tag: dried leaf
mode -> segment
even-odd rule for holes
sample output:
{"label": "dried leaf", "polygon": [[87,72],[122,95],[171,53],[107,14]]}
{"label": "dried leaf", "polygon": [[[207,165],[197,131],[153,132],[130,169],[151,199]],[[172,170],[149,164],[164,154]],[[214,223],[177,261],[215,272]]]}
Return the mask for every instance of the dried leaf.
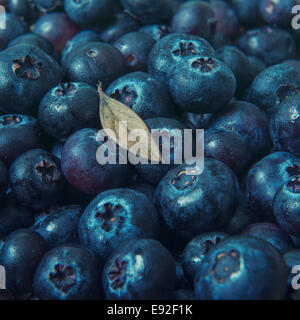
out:
{"label": "dried leaf", "polygon": [[[148,140],[147,146],[142,146],[148,149],[148,156],[146,160],[162,161],[160,152],[159,148],[153,140],[150,131],[148,127],[142,119],[133,111],[129,107],[122,103],[106,95],[103,90],[100,82],[98,85],[98,91],[100,98],[100,118],[102,126],[104,130],[109,129],[115,133],[115,137],[111,136],[107,130],[107,135],[117,144],[123,149],[128,150],[138,142],[134,141],[124,141],[124,137],[119,137],[119,132],[123,130],[127,130],[127,138],[131,132],[136,129],[141,130],[147,134]],[[124,122],[126,122],[126,126],[124,126]]]}

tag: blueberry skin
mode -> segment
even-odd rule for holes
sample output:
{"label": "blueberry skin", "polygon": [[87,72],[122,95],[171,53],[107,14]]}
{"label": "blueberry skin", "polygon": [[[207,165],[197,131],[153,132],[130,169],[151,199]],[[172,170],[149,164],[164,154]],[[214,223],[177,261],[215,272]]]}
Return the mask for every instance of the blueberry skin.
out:
{"label": "blueberry skin", "polygon": [[251,75],[252,79],[256,79],[255,78],[258,74],[266,69],[266,66],[263,61],[259,59],[256,57],[252,56],[248,56],[248,61],[250,65],[251,73]]}
{"label": "blueberry skin", "polygon": [[56,61],[39,48],[29,45],[20,43],[21,44],[8,48],[0,53],[0,67],[1,71],[0,80],[0,105],[2,110],[7,113],[24,113],[37,106],[44,94],[54,86],[58,84],[61,79],[61,72],[60,67]]}
{"label": "blueberry skin", "polygon": [[39,14],[38,10],[33,2],[29,0],[9,0],[9,4],[8,4],[10,12],[29,23],[33,22],[38,18],[38,14]]}
{"label": "blueberry skin", "polygon": [[68,0],[64,0],[64,9],[66,13],[72,20],[83,28],[100,26],[106,23],[110,18],[113,12],[114,6],[114,0],[88,0],[78,1]]}
{"label": "blueberry skin", "polygon": [[39,18],[35,23],[33,27],[33,32],[42,36],[49,40],[59,53],[65,48],[67,42],[73,38],[80,30],[78,26],[71,20],[69,18],[65,13],[61,12],[51,12],[53,13],[48,13]]}
{"label": "blueberry skin", "polygon": [[54,58],[56,58],[57,55],[55,49],[49,40],[39,35],[32,33],[27,33],[22,35],[21,35],[9,42],[8,47],[10,47],[21,44],[22,43],[37,47],[42,50],[46,53]]}
{"label": "blueberry skin", "polygon": [[265,157],[254,165],[249,172],[247,179],[247,192],[248,198],[253,209],[262,214],[269,219],[273,219],[272,203],[275,195],[280,187],[293,176],[299,175],[300,169],[300,160],[292,154],[285,152],[275,152]]}
{"label": "blueberry skin", "polygon": [[7,189],[8,185],[8,174],[7,169],[5,164],[0,160],[0,197],[1,199],[4,195]]}
{"label": "blueberry skin", "polygon": [[221,129],[232,131],[239,134],[247,140],[248,146],[250,149],[250,153],[256,156],[264,155],[271,147],[271,141],[268,128],[269,124],[269,118],[265,112],[253,104],[243,101],[233,101],[221,110],[212,115],[209,121],[208,128]]}
{"label": "blueberry skin", "polygon": [[0,29],[0,50],[1,50],[5,49],[9,42],[19,36],[27,32],[28,32],[28,26],[20,19],[15,15],[15,14],[7,12],[9,13],[6,13],[6,28],[4,29]]}
{"label": "blueberry skin", "polygon": [[63,4],[61,2],[61,0],[33,0],[36,5],[38,8],[40,12],[45,13],[53,11]]}
{"label": "blueberry skin", "polygon": [[126,63],[125,59],[119,50],[110,44],[99,42],[90,42],[73,50],[64,60],[62,65],[65,76],[68,81],[75,82],[85,82],[95,87],[96,87],[99,81],[101,81],[104,89],[113,81],[127,73]]}
{"label": "blueberry skin", "polygon": [[128,33],[133,32],[138,30],[140,26],[139,22],[136,19],[126,12],[120,12],[115,16],[111,22],[100,34],[102,41],[110,43],[113,43],[122,36]]}
{"label": "blueberry skin", "polygon": [[78,226],[79,222],[82,212],[81,206],[77,205],[71,205],[67,206],[59,207],[52,213],[43,217],[38,220],[31,226],[31,230],[35,231],[37,233],[44,239],[45,239],[50,249],[67,243],[70,244],[79,244],[78,235]]}
{"label": "blueberry skin", "polygon": [[30,206],[35,209],[41,209],[51,205],[53,205],[60,201],[62,197],[62,192],[65,184],[65,180],[61,170],[59,158],[58,159],[47,151],[40,149],[33,149],[24,153],[14,161],[9,170],[9,183],[16,197],[22,204]]}
{"label": "blueberry skin", "polygon": [[143,24],[160,23],[166,20],[171,17],[172,13],[173,3],[172,5],[173,0],[150,0],[152,1],[146,0],[121,0],[122,6],[130,12],[140,20]]}
{"label": "blueberry skin", "polygon": [[236,13],[240,21],[244,26],[248,27],[260,24],[261,20],[259,12],[259,6],[260,0],[227,0],[228,3],[233,9]]}
{"label": "blueberry skin", "polygon": [[193,238],[186,246],[183,251],[181,260],[184,271],[189,280],[193,282],[196,272],[199,268],[204,258],[210,251],[214,246],[228,237],[227,233],[219,232],[210,232],[208,233],[204,233]]}
{"label": "blueberry skin", "polygon": [[79,227],[79,235],[80,243],[96,252],[101,258],[106,259],[123,241],[128,239],[149,238],[157,238],[159,233],[159,219],[155,207],[144,194],[130,189],[114,189],[102,193],[95,197],[85,210],[80,220]]}
{"label": "blueberry skin", "polygon": [[259,6],[260,14],[263,20],[268,24],[273,25],[277,25],[284,28],[288,28],[290,26],[293,16],[292,12],[292,8],[297,4],[297,1],[293,0],[279,0],[281,1],[273,0],[264,0],[260,1]]}
{"label": "blueberry skin", "polygon": [[231,300],[276,300],[284,298],[286,291],[286,285],[288,276],[284,261],[280,254],[274,247],[263,240],[244,236],[236,236],[227,238],[214,247],[206,256],[197,272],[195,279],[195,293],[196,299]]}
{"label": "blueberry skin", "polygon": [[233,215],[237,206],[239,187],[235,176],[229,167],[217,160],[204,158],[204,171],[199,175],[187,175],[186,168],[193,168],[185,164],[175,167],[168,171],[159,184],[155,192],[155,204],[163,219],[167,226],[176,232],[181,234],[190,239],[197,234],[218,229],[226,223]]}
{"label": "blueberry skin", "polygon": [[298,62],[288,61],[281,64],[272,66],[261,72],[254,80],[249,89],[246,99],[262,109],[270,115],[275,114],[279,109],[281,104],[287,97],[298,94],[300,78],[300,66]]}
{"label": "blueberry skin", "polygon": [[167,249],[157,241],[149,239],[141,239],[137,240],[133,240],[125,241],[110,257],[106,263],[103,272],[102,279],[105,295],[107,299],[129,300],[138,300],[159,299],[168,298],[174,288],[176,271],[175,262],[173,258]]}
{"label": "blueberry skin", "polygon": [[266,27],[250,30],[240,37],[237,44],[240,49],[244,51],[247,55],[251,55],[256,57],[260,59],[268,66],[274,65],[296,57],[296,45],[293,37],[288,31],[274,27],[266,26]]}
{"label": "blueberry skin", "polygon": [[6,268],[6,280],[8,289],[15,293],[32,292],[32,287],[31,289],[33,275],[36,268],[45,253],[48,249],[46,242],[36,233],[27,229],[19,229],[9,235],[6,239],[0,255],[0,264]]}
{"label": "blueberry skin", "polygon": [[169,78],[169,74],[175,64],[184,60],[188,57],[195,56],[208,56],[215,57],[215,51],[208,41],[202,38],[197,36],[180,33],[171,33],[160,40],[155,44],[149,55],[147,68],[149,73],[160,81],[168,85]]}
{"label": "blueberry skin", "polygon": [[[181,139],[182,143],[182,152],[181,159],[183,159],[184,141],[184,133],[185,125],[179,121],[175,119],[169,118],[152,118],[145,121],[146,124],[150,130],[159,130],[164,133],[165,136],[170,138],[170,159],[164,159],[166,160],[170,160],[166,163],[156,164],[154,165],[150,163],[144,164],[139,164],[135,166],[137,171],[138,175],[150,183],[156,186],[171,167],[174,165],[176,152],[177,151],[174,145],[175,143],[175,138],[171,139],[173,136],[171,130],[180,130],[176,136]],[[166,142],[161,142],[168,144],[167,140]],[[167,148],[166,144],[163,146]]]}
{"label": "blueberry skin", "polygon": [[228,4],[228,3],[221,0],[211,0],[210,3],[215,15],[216,23],[216,32],[222,33],[221,34],[225,37],[234,40],[239,34],[241,28],[239,20],[234,10]]}
{"label": "blueberry skin", "polygon": [[188,58],[181,63],[176,64],[169,75],[169,89],[175,103],[182,111],[197,113],[212,113],[220,109],[228,104],[234,96],[236,89],[236,79],[231,69],[220,60],[206,56],[201,57],[194,57]]}
{"label": "blueberry skin", "polygon": [[146,34],[141,32],[131,32],[122,36],[114,42],[114,46],[122,53],[127,63],[128,69],[134,71],[146,71],[147,66],[147,62],[149,54],[156,41]]}
{"label": "blueberry skin", "polygon": [[274,216],[277,222],[284,230],[293,235],[299,237],[300,235],[300,175],[292,178],[287,182],[283,184],[277,192],[274,198],[273,203],[273,208]]}
{"label": "blueberry skin", "polygon": [[183,122],[189,126],[189,127],[197,129],[208,129],[209,123],[209,121],[213,114],[198,114],[186,112],[183,112],[182,114],[182,118]]}
{"label": "blueberry skin", "polygon": [[129,188],[138,192],[142,193],[149,199],[151,203],[153,203],[155,188],[156,187],[149,183],[136,182],[138,183],[133,184],[128,187]]}
{"label": "blueberry skin", "polygon": [[172,32],[171,27],[168,26],[163,24],[149,24],[142,26],[139,30],[139,32],[142,32],[148,35],[156,41],[160,40],[160,39],[169,34]]}
{"label": "blueberry skin", "polygon": [[128,106],[144,120],[155,117],[168,117],[172,116],[174,107],[167,87],[165,86],[148,73],[138,71],[136,72],[130,73],[116,80],[110,84],[106,91],[106,94]]}
{"label": "blueberry skin", "polygon": [[195,300],[195,298],[193,290],[188,290],[180,289],[182,290],[177,290],[173,292],[171,296],[171,300],[181,300],[179,301],[188,300]]}
{"label": "blueberry skin", "polygon": [[63,51],[62,52],[62,60],[74,49],[86,44],[86,43],[93,42],[97,42],[101,39],[99,34],[94,31],[90,30],[85,30],[78,33],[69,41],[67,43]]}
{"label": "blueberry skin", "polygon": [[83,82],[72,82],[70,83],[62,83],[49,91],[43,98],[39,106],[39,114],[38,112],[39,121],[44,131],[51,137],[61,140],[67,139],[73,133],[81,129],[91,127],[95,128],[100,127],[99,118],[99,96],[95,88]]}
{"label": "blueberry skin", "polygon": [[45,255],[35,271],[33,282],[33,290],[35,295],[42,300],[80,300],[97,299],[101,298],[102,293],[101,284],[101,276],[102,264],[96,254],[90,250],[81,246],[72,244],[66,244],[52,249]]}
{"label": "blueberry skin", "polygon": [[37,120],[29,115],[13,114],[7,114],[0,117],[0,159],[9,167],[16,158],[25,152],[36,147],[40,146],[41,142],[41,137],[40,128]]}
{"label": "blueberry skin", "polygon": [[221,161],[228,165],[237,175],[239,175],[244,172],[250,162],[252,154],[248,150],[247,140],[239,134],[232,131],[228,131],[221,129],[209,129],[205,131],[204,142],[204,150],[206,158],[213,158]]}
{"label": "blueberry skin", "polygon": [[0,212],[0,238],[6,239],[4,238],[14,231],[18,229],[25,228],[29,228],[34,222],[33,211],[28,208],[21,206],[13,195],[7,195],[2,201]]}
{"label": "blueberry skin", "polygon": [[91,129],[87,128],[78,131],[69,137],[65,143],[62,153],[61,163],[63,172],[68,182],[84,193],[95,195],[108,189],[117,188],[126,185],[132,173],[132,169],[131,165],[113,164],[100,165],[97,161],[96,156],[97,150],[103,142],[97,140],[97,129]]}
{"label": "blueberry skin", "polygon": [[248,58],[242,51],[237,48],[233,46],[224,46],[217,49],[216,54],[217,52],[217,58],[222,61],[231,69],[235,76],[237,81],[237,91],[242,91],[249,87],[253,79],[251,72],[251,66],[249,62]]}
{"label": "blueberry skin", "polygon": [[248,226],[243,233],[244,235],[253,237],[265,240],[271,244],[282,254],[283,254],[292,249],[293,249],[293,244],[287,232],[281,229],[278,225],[271,223],[255,223]]}
{"label": "blueberry skin", "polygon": [[273,115],[270,124],[270,132],[274,145],[281,150],[289,152],[300,158],[300,100],[299,96],[293,96],[287,99],[286,99],[280,104],[279,109],[276,114]]}
{"label": "blueberry skin", "polygon": [[182,4],[175,13],[173,17],[171,26],[173,31],[176,32],[190,34],[202,37],[208,40],[213,36],[216,26],[216,19],[213,8],[210,4],[203,1],[187,1]]}

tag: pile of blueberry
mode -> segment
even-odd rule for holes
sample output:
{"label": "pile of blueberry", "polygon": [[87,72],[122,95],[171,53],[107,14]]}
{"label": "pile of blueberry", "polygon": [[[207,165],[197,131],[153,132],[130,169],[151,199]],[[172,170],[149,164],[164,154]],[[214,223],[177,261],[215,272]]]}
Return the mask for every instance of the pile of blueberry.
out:
{"label": "pile of blueberry", "polygon": [[[300,2],[296,0],[223,0],[192,1],[174,0],[11,0],[0,2],[7,9],[6,28],[0,30],[0,264],[5,267],[7,289],[0,291],[0,299],[40,300],[99,299],[300,299],[300,293],[292,284],[292,268],[300,263],[300,62],[297,58],[300,41],[300,31],[292,28],[292,8]],[[96,136],[101,127],[97,86],[99,80],[108,96],[130,107],[150,128],[163,130],[169,135],[173,129],[205,129],[205,166],[201,175],[189,175],[187,164],[174,165],[174,144],[171,149],[173,164],[112,164],[100,165],[96,158],[97,150],[102,143]]]}

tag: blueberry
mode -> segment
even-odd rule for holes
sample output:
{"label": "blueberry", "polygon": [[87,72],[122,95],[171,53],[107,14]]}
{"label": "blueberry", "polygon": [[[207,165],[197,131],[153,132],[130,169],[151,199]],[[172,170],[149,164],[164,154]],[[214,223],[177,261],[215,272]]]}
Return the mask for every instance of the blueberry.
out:
{"label": "blueberry", "polygon": [[[169,169],[176,163],[176,159],[183,159],[183,150],[184,136],[183,136],[185,127],[184,124],[177,120],[170,118],[152,118],[145,121],[145,122],[150,130],[158,130],[164,134],[160,143],[160,148],[163,158],[165,155],[163,150],[167,150],[167,146],[170,146],[170,151],[169,158],[164,158],[166,163],[154,165],[150,163],[144,164],[139,164],[135,167],[140,177],[153,184],[153,185],[157,185]],[[175,147],[178,141],[182,141],[182,150],[177,151]],[[174,136],[173,130],[178,130]]]}
{"label": "blueberry", "polygon": [[197,299],[232,300],[238,299],[243,300],[280,299],[284,298],[286,292],[287,272],[284,261],[279,252],[264,240],[241,236],[227,238],[211,249],[204,259],[203,262],[197,272],[195,280],[195,295]]}
{"label": "blueberry", "polygon": [[204,258],[216,244],[217,244],[228,237],[228,235],[224,233],[220,232],[210,232],[208,233],[204,233],[193,238],[186,246],[182,254],[182,265],[185,273],[190,281],[193,282],[196,272],[199,268]]}
{"label": "blueberry", "polygon": [[76,132],[68,138],[64,146],[62,154],[62,168],[63,172],[70,184],[71,184],[81,191],[88,194],[95,195],[105,190],[124,186],[131,175],[132,169],[131,165],[113,164],[100,165],[97,161],[96,156],[97,150],[103,142],[97,140],[97,130],[86,128]]}
{"label": "blueberry", "polygon": [[8,183],[8,179],[7,175],[8,175],[7,169],[4,163],[0,160],[0,198],[2,198],[5,193],[7,189]]}
{"label": "blueberry", "polygon": [[62,53],[62,59],[63,59],[74,49],[86,44],[86,43],[93,42],[97,42],[101,39],[99,34],[94,31],[90,30],[85,30],[76,34],[71,40],[67,42],[65,47]]}
{"label": "blueberry", "polygon": [[174,288],[176,269],[174,259],[165,247],[155,240],[143,239],[138,240],[130,240],[123,243],[120,246],[110,257],[107,261],[104,268],[102,277],[104,290],[107,299],[116,299],[137,300],[156,299],[169,297]]}
{"label": "blueberry", "polygon": [[123,55],[126,60],[127,65],[129,70],[136,71],[146,71],[148,56],[156,41],[148,35],[144,33],[140,32],[130,32],[120,37],[114,44],[116,48],[118,48]]}
{"label": "blueberry", "polygon": [[182,290],[177,290],[172,293],[171,298],[173,300],[195,300],[194,292],[192,290],[188,290],[180,289]]}
{"label": "blueberry", "polygon": [[33,32],[42,36],[49,40],[53,45],[59,52],[63,50],[66,45],[67,41],[73,38],[80,30],[77,25],[70,20],[67,15],[62,12],[55,12],[49,13],[44,15],[38,19],[35,23],[33,27]]}
{"label": "blueberry", "polygon": [[215,15],[216,23],[216,31],[220,33],[227,38],[234,40],[239,34],[241,28],[238,17],[237,16],[233,9],[231,8],[229,4],[224,1],[220,0],[211,0],[210,3]]}
{"label": "blueberry", "polygon": [[15,14],[11,13],[6,13],[6,27],[5,29],[1,28],[0,31],[0,50],[2,50],[7,46],[10,41],[23,34],[27,32],[28,32],[28,28],[27,24],[22,21]]}
{"label": "blueberry", "polygon": [[57,139],[65,139],[75,132],[81,129],[91,127],[95,128],[100,127],[98,112],[99,112],[99,96],[96,89],[86,83],[80,82],[72,82],[70,83],[62,83],[55,87],[44,96],[39,106],[39,121],[43,129],[48,135]]}
{"label": "blueberry", "polygon": [[266,69],[266,66],[263,61],[256,57],[252,56],[248,56],[248,61],[250,65],[251,73],[251,75],[252,79],[256,79],[255,78],[258,74]]}
{"label": "blueberry", "polygon": [[270,114],[276,113],[280,107],[280,104],[287,98],[298,94],[300,87],[299,83],[300,81],[300,67],[299,62],[288,61],[281,64],[272,66],[261,72],[254,80],[249,89],[247,96],[247,100],[253,103]]}
{"label": "blueberry", "polygon": [[33,0],[35,4],[38,8],[40,12],[45,13],[53,11],[61,6],[61,0]]}
{"label": "blueberry", "polygon": [[95,87],[100,80],[105,89],[111,82],[124,75],[127,71],[126,62],[120,51],[112,45],[110,44],[98,42],[90,42],[71,51],[66,57],[63,62],[63,67],[65,75],[68,81],[75,82],[85,82]]}
{"label": "blueberry", "polygon": [[11,300],[15,300],[15,298],[13,294],[8,290],[6,289],[2,289],[0,292],[0,300],[7,300],[5,301]]}
{"label": "blueberry", "polygon": [[266,26],[266,27],[250,30],[240,37],[238,41],[238,47],[244,51],[247,55],[251,55],[256,57],[260,59],[268,66],[269,66],[283,62],[289,59],[294,59],[296,56],[296,45],[293,37],[288,31],[274,27]]}
{"label": "blueberry", "polygon": [[143,24],[158,23],[165,21],[170,18],[173,12],[169,9],[172,8],[172,4],[173,0],[121,0],[121,3],[125,9],[126,9],[138,18]]}
{"label": "blueberry", "polygon": [[187,1],[182,4],[178,9],[174,15],[172,21],[172,31],[177,32],[195,35],[202,37],[208,40],[213,36],[216,29],[216,18],[213,9],[211,5],[203,1]]}
{"label": "blueberry", "polygon": [[138,182],[138,183],[130,185],[131,186],[127,187],[138,192],[142,193],[149,199],[152,204],[153,202],[154,195],[155,189],[155,188],[152,184],[148,183],[146,183]]}
{"label": "blueberry", "polygon": [[95,27],[100,26],[104,24],[109,20],[113,12],[114,4],[115,0],[81,0],[77,1],[71,0],[64,0],[64,9],[67,15],[76,23],[82,27]]}
{"label": "blueberry", "polygon": [[252,208],[269,219],[273,217],[272,203],[276,193],[281,186],[293,176],[299,175],[300,169],[300,159],[289,153],[285,152],[275,152],[265,157],[254,165],[249,172],[247,179],[247,192]]}
{"label": "blueberry", "polygon": [[43,238],[45,239],[47,243],[50,248],[56,247],[63,244],[75,244],[79,243],[78,238],[78,226],[79,222],[82,212],[81,206],[77,205],[70,205],[57,208],[54,212],[51,213],[46,216],[41,218],[35,222],[35,224],[30,228],[37,233]]}
{"label": "blueberry", "polygon": [[208,41],[200,37],[181,33],[172,33],[164,37],[158,41],[154,46],[149,55],[148,62],[148,72],[160,81],[168,85],[169,74],[175,64],[184,60],[188,57],[195,56],[197,57],[202,56],[208,56],[215,57],[215,51]]}
{"label": "blueberry", "polygon": [[207,129],[209,125],[209,121],[213,114],[198,114],[187,112],[183,112],[182,115],[182,120],[190,127],[197,129]]}
{"label": "blueberry", "polygon": [[180,261],[175,261],[176,265],[176,279],[175,288],[178,289],[183,289],[181,288],[190,289],[191,287],[191,285],[188,280],[184,272],[182,264]]}
{"label": "blueberry", "polygon": [[237,133],[232,131],[228,131],[223,129],[210,129],[205,131],[204,142],[204,150],[206,158],[213,158],[221,161],[228,165],[237,175],[239,175],[244,172],[250,162],[251,157],[251,153],[248,152],[248,147],[246,139]]}
{"label": "blueberry", "polygon": [[293,244],[287,232],[281,229],[278,225],[270,223],[256,223],[248,226],[243,233],[245,235],[265,240],[274,246],[282,255],[293,248]]}
{"label": "blueberry", "polygon": [[175,167],[168,171],[159,184],[155,193],[155,203],[164,221],[171,229],[184,235],[189,238],[203,232],[215,230],[223,226],[233,215],[237,205],[239,187],[235,176],[231,170],[226,165],[219,161],[214,159],[204,159],[204,171],[199,175],[187,175],[187,168],[192,171],[192,167],[185,164]]}
{"label": "blueberry", "polygon": [[131,15],[127,12],[121,12],[115,15],[115,16],[109,24],[105,29],[101,31],[100,35],[102,40],[105,42],[113,43],[114,42],[122,36],[126,34],[127,33],[136,31],[139,29],[140,25],[136,19],[136,18]]}
{"label": "blueberry", "polygon": [[27,229],[19,229],[8,236],[5,241],[0,257],[0,265],[4,266],[6,270],[6,280],[7,288],[13,292],[17,293],[26,292],[31,292],[32,279],[35,269],[43,256],[48,249],[46,242],[36,233]]}
{"label": "blueberry", "polygon": [[258,107],[250,103],[243,101],[232,101],[231,103],[221,110],[210,117],[209,124],[208,123],[209,128],[219,129],[223,129],[237,133],[246,139],[251,153],[255,156],[259,156],[263,155],[271,149],[271,141],[268,128],[269,122],[268,116]]}
{"label": "blueberry", "polygon": [[37,120],[29,115],[17,114],[7,114],[0,117],[0,159],[9,167],[15,159],[25,152],[31,149],[38,147],[41,143],[41,139],[40,128]]}
{"label": "blueberry", "polygon": [[49,251],[43,258],[36,270],[33,281],[33,290],[35,295],[42,300],[74,300],[97,299],[101,298],[101,272],[102,266],[101,262],[95,253],[86,248],[76,245],[68,244],[59,246]]}
{"label": "blueberry", "polygon": [[28,228],[34,223],[34,219],[32,210],[20,205],[17,201],[14,195],[7,195],[2,201],[0,212],[0,238],[5,238],[9,234],[18,229],[24,228]]}
{"label": "blueberry", "polygon": [[24,113],[31,110],[37,106],[45,93],[59,82],[61,78],[61,71],[57,62],[40,49],[26,44],[21,44],[8,48],[0,53],[0,67],[1,71],[0,80],[0,105],[2,110],[7,113]]}
{"label": "blueberry", "polygon": [[14,161],[9,170],[9,180],[10,186],[19,201],[36,209],[44,208],[49,205],[57,203],[61,200],[65,181],[60,166],[60,161],[53,155],[41,149],[32,149],[23,154]]}
{"label": "blueberry", "polygon": [[125,240],[129,239],[146,238],[157,238],[159,233],[159,222],[157,212],[153,205],[144,194],[130,189],[113,189],[100,194],[88,205],[81,218],[79,226],[79,232],[80,242],[93,250],[101,257],[105,259]]}
{"label": "blueberry", "polygon": [[248,58],[242,51],[237,48],[233,46],[222,46],[216,51],[218,60],[221,60],[231,69],[235,76],[237,81],[237,90],[242,91],[249,87],[253,79],[251,72],[251,66],[249,62]]}
{"label": "blueberry", "polygon": [[128,106],[144,120],[148,118],[159,117],[167,117],[173,115],[173,104],[167,88],[153,77],[147,73],[141,72],[133,72],[119,78],[110,84],[106,91],[106,94]]}
{"label": "blueberry", "polygon": [[287,151],[294,154],[300,158],[300,100],[299,96],[293,96],[288,99],[286,99],[279,105],[279,109],[276,114],[274,114],[270,123],[270,130],[273,142],[280,150]]}
{"label": "blueberry", "polygon": [[21,35],[9,42],[8,47],[11,47],[17,45],[21,43],[30,45],[36,47],[37,47],[45,52],[49,55],[55,58],[56,58],[56,52],[53,46],[50,41],[43,37],[39,35],[32,33],[28,33]]}
{"label": "blueberry", "polygon": [[9,6],[10,12],[14,14],[20,18],[23,19],[29,23],[34,21],[38,16],[39,11],[38,10],[33,1],[29,0],[9,0]]}
{"label": "blueberry", "polygon": [[240,21],[244,26],[249,27],[254,26],[258,24],[260,24],[261,21],[259,11],[259,6],[260,0],[228,0],[229,5],[231,6],[236,13]]}
{"label": "blueberry", "polygon": [[169,84],[170,92],[177,106],[181,108],[184,111],[196,113],[212,113],[220,109],[230,102],[234,95],[236,90],[236,79],[231,69],[220,60],[207,56],[203,56],[201,57],[192,57],[187,59],[181,63],[176,64],[169,75]]}
{"label": "blueberry", "polygon": [[299,237],[300,235],[300,175],[292,178],[287,182],[283,184],[277,192],[274,198],[273,203],[273,210],[275,218],[278,224],[285,230],[289,233]]}
{"label": "blueberry", "polygon": [[292,12],[292,8],[297,4],[297,0],[262,0],[259,4],[259,8],[262,19],[268,24],[275,25],[277,25],[285,28],[290,26],[292,18],[293,18]]}
{"label": "blueberry", "polygon": [[171,27],[167,26],[168,25],[155,24],[151,24],[149,25],[145,25],[139,29],[139,32],[142,32],[148,35],[154,39],[156,41],[160,40],[162,38],[167,35],[171,33]]}

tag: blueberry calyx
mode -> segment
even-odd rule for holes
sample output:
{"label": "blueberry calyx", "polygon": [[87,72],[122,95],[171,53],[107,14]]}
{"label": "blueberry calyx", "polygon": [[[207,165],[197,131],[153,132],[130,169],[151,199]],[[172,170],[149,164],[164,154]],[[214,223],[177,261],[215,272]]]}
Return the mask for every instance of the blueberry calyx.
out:
{"label": "blueberry calyx", "polygon": [[14,74],[18,77],[36,80],[40,78],[43,65],[42,63],[38,61],[34,58],[29,55],[27,55],[24,57],[13,60],[13,62],[12,66]]}
{"label": "blueberry calyx", "polygon": [[300,166],[299,166],[295,164],[293,164],[293,165],[287,168],[286,170],[290,177],[296,176],[300,175]]}
{"label": "blueberry calyx", "polygon": [[219,237],[215,237],[217,238],[207,240],[203,243],[201,245],[204,251],[203,250],[203,254],[207,254],[213,246],[214,246],[219,243],[222,239]]}
{"label": "blueberry calyx", "polygon": [[238,271],[240,267],[240,254],[236,250],[232,250],[229,254],[225,252],[219,253],[216,258],[216,262],[211,272],[220,283],[224,283],[226,280],[228,278],[234,273]]}
{"label": "blueberry calyx", "polygon": [[69,96],[74,94],[77,90],[75,86],[71,83],[66,83],[68,84],[61,83],[55,91],[56,96]]}
{"label": "blueberry calyx", "polygon": [[177,176],[173,179],[172,184],[176,189],[182,191],[191,186],[196,182],[196,176],[192,175],[186,175],[186,171],[180,171]]}
{"label": "blueberry calyx", "polygon": [[128,86],[126,86],[121,89],[122,90],[117,89],[114,93],[110,95],[111,97],[112,98],[117,100],[125,104],[129,107],[132,108],[136,101],[137,97],[137,93]]}
{"label": "blueberry calyx", "polygon": [[176,56],[180,56],[184,57],[194,55],[198,54],[194,46],[193,42],[186,43],[182,41],[181,41],[179,45],[180,48],[173,51],[173,54]]}
{"label": "blueberry calyx", "polygon": [[300,176],[295,176],[297,177],[293,177],[287,184],[287,188],[293,193],[300,193]]}
{"label": "blueberry calyx", "polygon": [[16,124],[20,123],[22,120],[21,116],[11,115],[13,116],[3,116],[1,120],[1,123],[3,126]]}
{"label": "blueberry calyx", "polygon": [[76,283],[76,274],[74,269],[70,266],[65,266],[61,264],[57,264],[54,268],[54,272],[49,274],[49,280],[53,283],[56,288],[60,290],[64,293],[66,294]]}
{"label": "blueberry calyx", "polygon": [[111,283],[111,287],[114,291],[115,290],[123,288],[126,282],[126,273],[128,265],[128,261],[123,260],[119,259],[116,259],[114,263],[114,265],[111,271],[109,272],[108,277]]}
{"label": "blueberry calyx", "polygon": [[194,61],[193,61],[191,66],[194,68],[199,69],[203,72],[205,73],[210,71],[214,69],[217,65],[216,61],[211,58],[201,58]]}
{"label": "blueberry calyx", "polygon": [[113,205],[110,203],[105,203],[100,211],[99,209],[96,214],[96,218],[103,220],[103,223],[101,227],[105,232],[109,232],[115,229],[114,232],[117,235],[121,229],[123,224],[125,220],[126,212],[124,208],[120,205]]}
{"label": "blueberry calyx", "polygon": [[300,94],[300,88],[294,87],[296,86],[288,85],[283,85],[277,90],[276,94],[280,102],[281,102],[287,98],[294,95],[299,94]]}
{"label": "blueberry calyx", "polygon": [[55,165],[44,160],[42,160],[36,167],[36,171],[37,173],[40,177],[43,183],[49,183],[55,180],[56,172],[56,167]]}

